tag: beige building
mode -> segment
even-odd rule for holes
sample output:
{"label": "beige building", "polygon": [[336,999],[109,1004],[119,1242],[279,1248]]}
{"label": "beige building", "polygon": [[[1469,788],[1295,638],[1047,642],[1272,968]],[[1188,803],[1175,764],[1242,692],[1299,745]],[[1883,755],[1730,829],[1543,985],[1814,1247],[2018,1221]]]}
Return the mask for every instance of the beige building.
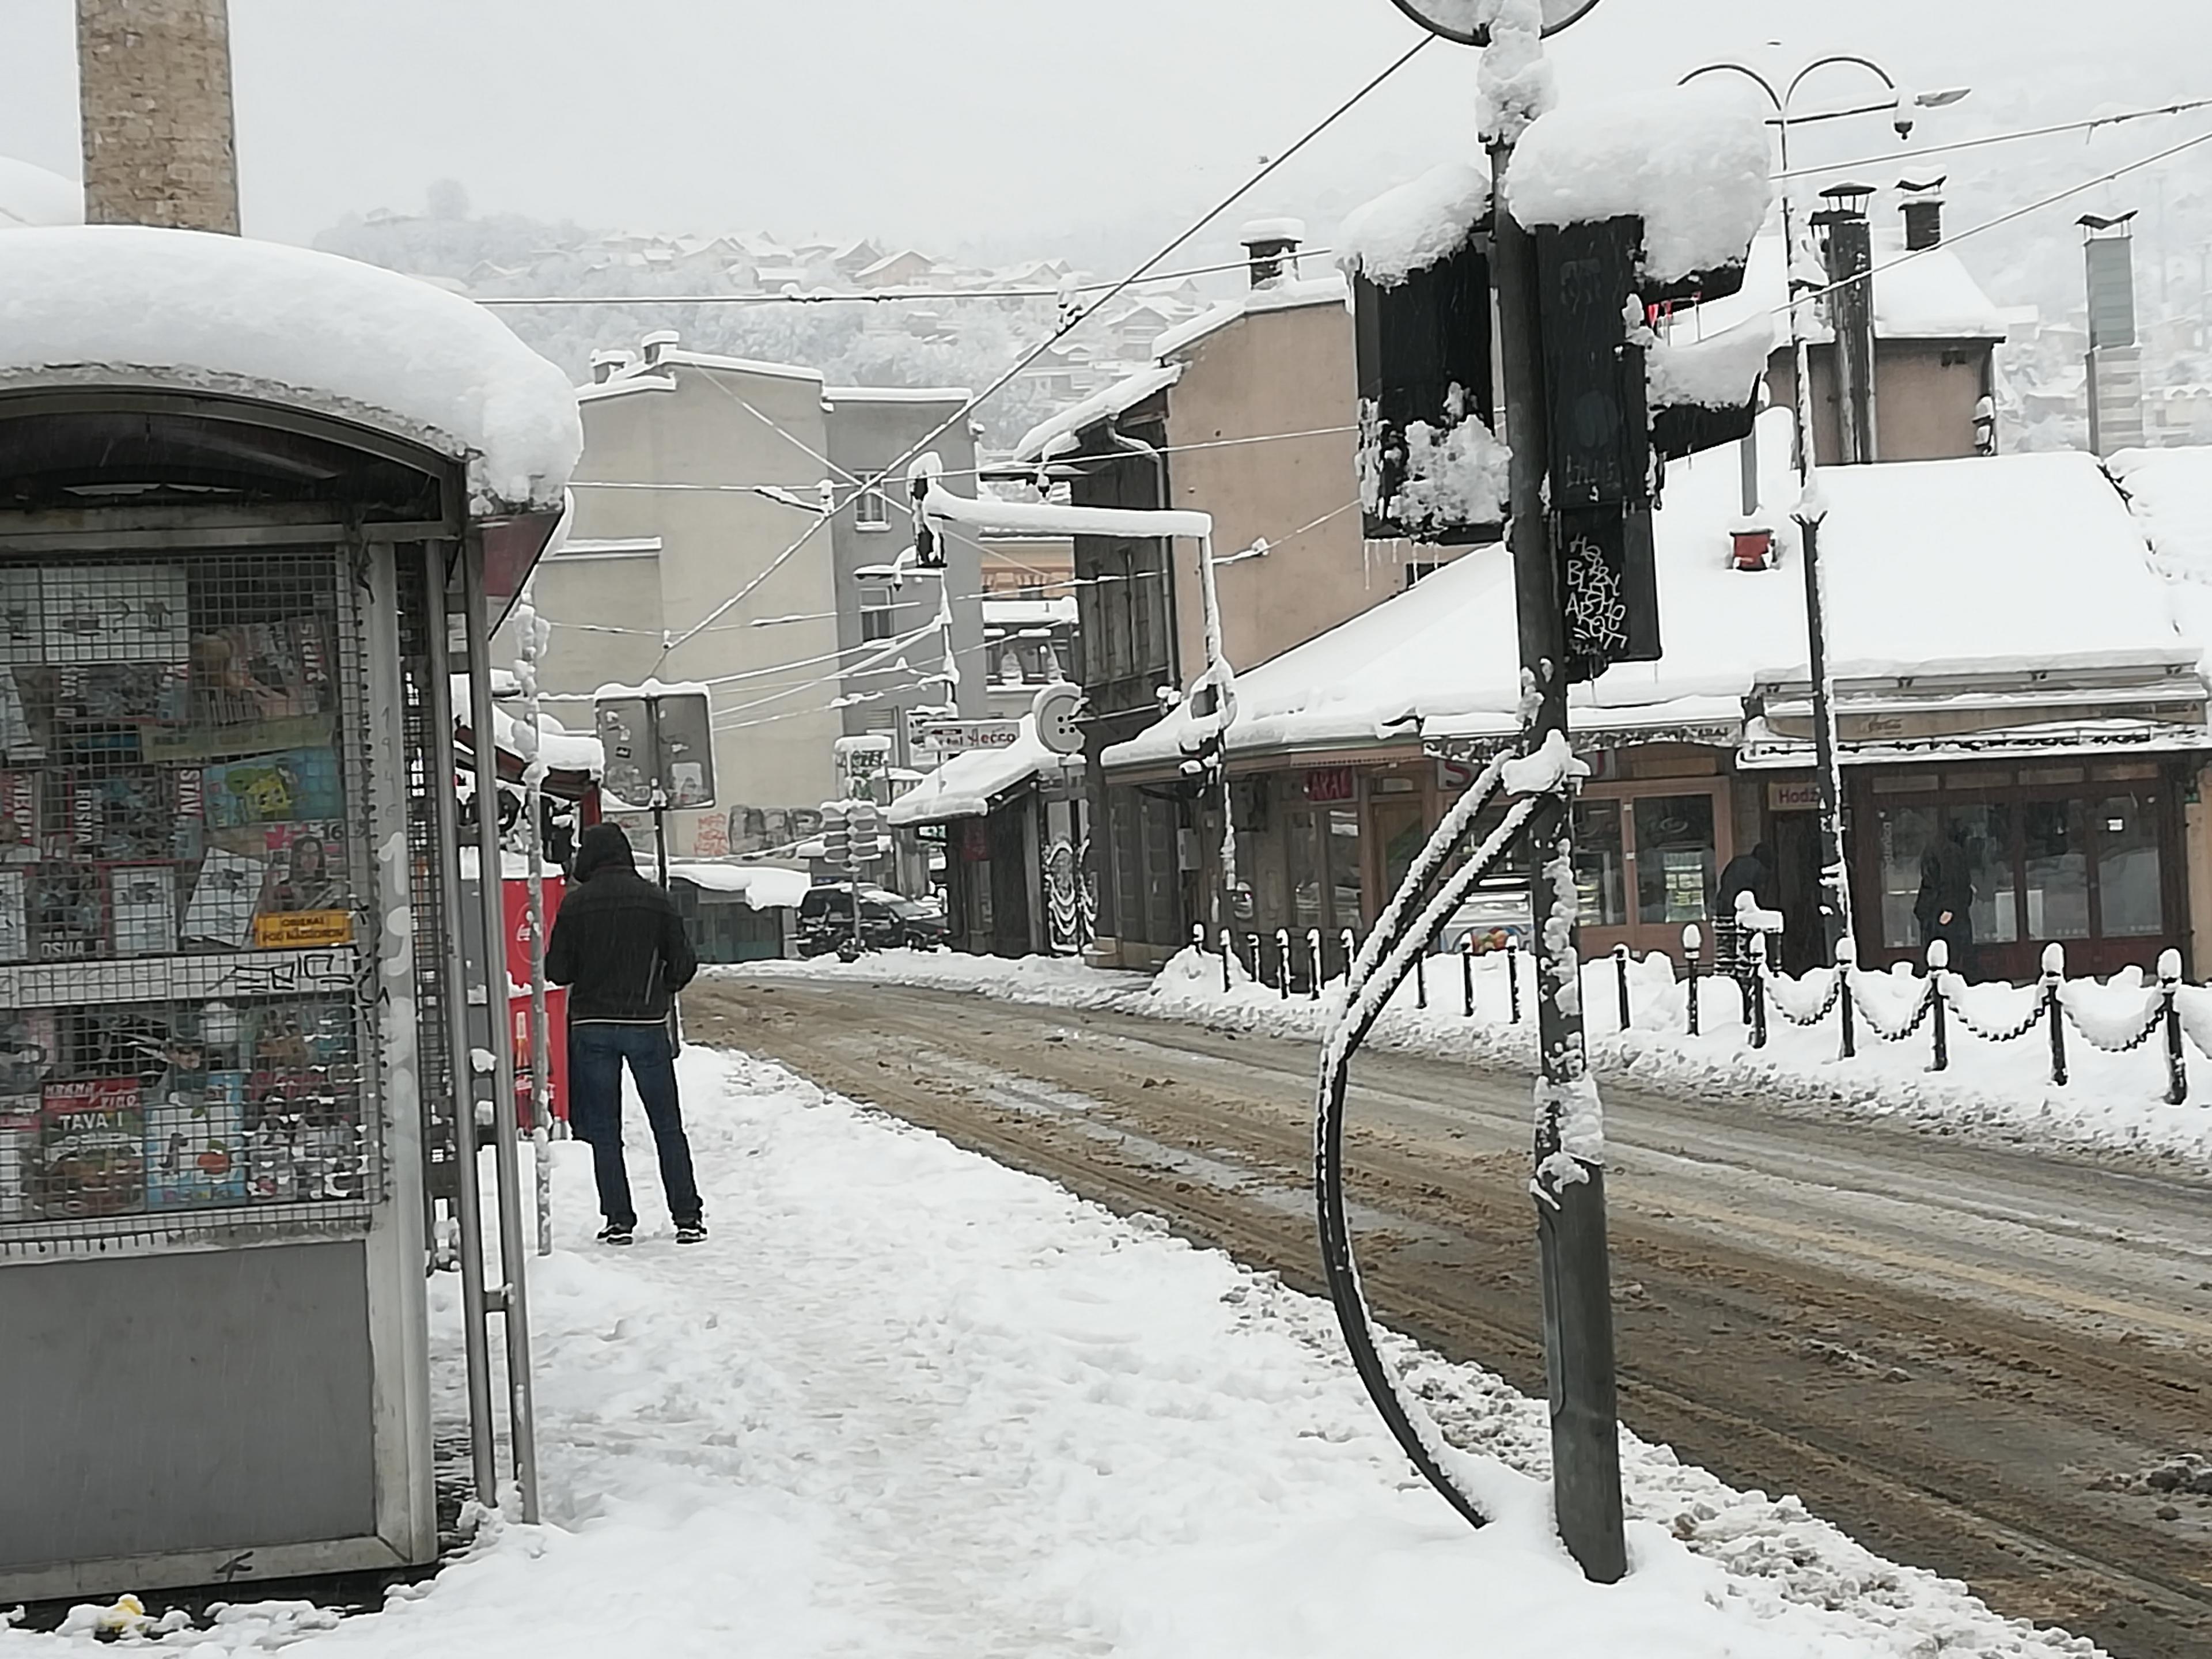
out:
{"label": "beige building", "polygon": [[227,0],[76,0],[86,217],[89,222],[145,224],[237,234],[240,228]]}

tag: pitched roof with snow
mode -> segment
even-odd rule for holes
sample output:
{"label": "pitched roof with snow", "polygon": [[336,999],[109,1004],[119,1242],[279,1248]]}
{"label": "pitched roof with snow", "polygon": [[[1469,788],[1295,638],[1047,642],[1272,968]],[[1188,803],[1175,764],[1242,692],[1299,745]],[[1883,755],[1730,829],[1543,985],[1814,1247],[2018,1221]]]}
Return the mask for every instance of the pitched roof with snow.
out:
{"label": "pitched roof with snow", "polygon": [[2149,543],[2154,567],[2168,585],[2168,594],[2184,630],[2212,649],[2212,447],[2186,447],[2154,450],[2125,450],[2111,456],[2104,465],[2118,483]]}
{"label": "pitched roof with snow", "polygon": [[1079,432],[1097,422],[1121,415],[1176,382],[1183,372],[1183,364],[1173,363],[1141,369],[1030,429],[1016,445],[1010,459],[1018,464],[1050,459],[1075,447]]}
{"label": "pitched roof with snow", "polygon": [[207,392],[307,409],[403,438],[466,464],[471,510],[483,514],[559,508],[583,441],[574,397],[564,374],[483,308],[421,280],[331,254],[232,236],[131,225],[23,229],[0,235],[0,389],[101,385]]}
{"label": "pitched roof with snow", "polygon": [[84,222],[82,187],[72,180],[31,164],[0,155],[0,229],[76,225]]}
{"label": "pitched roof with snow", "polygon": [[[1908,254],[1900,233],[1879,228],[1873,234],[1875,323],[1878,338],[2004,342],[2012,325],[2004,308],[1996,306],[1948,243]],[[1698,307],[1699,325],[1706,334],[1738,325],[1757,313],[1773,318],[1778,338],[1787,338],[1787,304],[1781,237],[1778,234],[1763,235],[1753,244],[1743,287],[1737,295]],[[1809,337],[1824,341],[1831,337],[1817,302],[1802,308]],[[1801,276],[1808,275],[1801,255]]]}
{"label": "pitched roof with snow", "polygon": [[1251,289],[1160,334],[1152,343],[1152,355],[1164,362],[1180,356],[1206,337],[1247,316],[1322,305],[1345,306],[1347,302],[1347,286],[1341,275],[1333,274],[1315,277],[1286,279]]}
{"label": "pitched roof with snow", "polygon": [[[2120,495],[2087,454],[2057,453],[1823,469],[1819,476],[1828,508],[1820,532],[1832,672],[1838,682],[1939,675],[2025,676],[2039,671],[2123,670],[2152,679],[2187,672],[2199,659]],[[1237,715],[1227,738],[1231,755],[1370,744],[1395,738],[1505,735],[1515,730],[1519,693],[1511,556],[1501,547],[1468,553],[1375,609],[1237,677]],[[1737,727],[1754,686],[1802,683],[1808,674],[1796,527],[1783,520],[1781,568],[1751,574],[1729,568],[1729,529],[1741,507],[1734,448],[1671,465],[1655,530],[1664,656],[1657,664],[1621,665],[1574,690],[1570,716],[1575,729],[1624,732]],[[1155,766],[1179,760],[1192,718],[1181,708],[1103,757],[1110,767]],[[1762,416],[1760,456],[1765,501],[1795,501],[1787,410]]]}

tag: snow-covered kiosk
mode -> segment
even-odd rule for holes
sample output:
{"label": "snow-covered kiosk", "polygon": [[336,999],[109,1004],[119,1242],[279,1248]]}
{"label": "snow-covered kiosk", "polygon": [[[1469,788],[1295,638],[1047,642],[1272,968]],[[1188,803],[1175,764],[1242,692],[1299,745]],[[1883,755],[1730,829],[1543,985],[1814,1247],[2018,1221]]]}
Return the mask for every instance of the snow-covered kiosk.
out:
{"label": "snow-covered kiosk", "polygon": [[[426,1161],[473,1145],[472,1114],[453,1114],[463,985],[453,927],[458,854],[448,665],[457,632],[482,683],[484,636],[556,526],[580,435],[566,378],[467,301],[411,279],[313,252],[182,231],[103,226],[0,234],[0,1601],[401,1566],[435,1554],[425,1305]],[[489,1389],[472,1342],[471,1396]]]}

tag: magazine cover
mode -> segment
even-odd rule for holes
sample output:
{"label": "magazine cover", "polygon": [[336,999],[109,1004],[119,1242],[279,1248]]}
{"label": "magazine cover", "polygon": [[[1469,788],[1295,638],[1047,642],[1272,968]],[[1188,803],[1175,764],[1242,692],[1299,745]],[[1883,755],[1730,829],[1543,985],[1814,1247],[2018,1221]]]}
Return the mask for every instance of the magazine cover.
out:
{"label": "magazine cover", "polygon": [[263,830],[269,858],[252,930],[256,948],[301,948],[345,945],[353,939],[353,920],[341,826],[331,823],[268,826]]}
{"label": "magazine cover", "polygon": [[136,1076],[50,1082],[42,1092],[38,1202],[46,1219],[70,1219],[126,1214],[142,1207],[144,1198],[144,1117],[140,1080]]}
{"label": "magazine cover", "polygon": [[218,830],[339,817],[343,811],[342,789],[336,753],[330,748],[298,749],[211,765],[203,770],[202,805],[207,826]]}
{"label": "magazine cover", "polygon": [[323,711],[329,679],[330,653],[320,618],[311,616],[276,622],[227,625],[197,635],[191,645],[192,700],[197,717],[205,724],[229,726],[295,719]]}
{"label": "magazine cover", "polygon": [[248,945],[265,876],[264,861],[213,846],[207,850],[188,898],[179,931],[183,939],[241,950]]}
{"label": "magazine cover", "polygon": [[0,963],[29,960],[32,955],[27,906],[29,872],[26,869],[0,865]]}
{"label": "magazine cover", "polygon": [[43,611],[43,652],[33,659],[58,664],[182,662],[191,648],[187,619],[187,576],[182,566],[136,565],[70,568],[46,568],[38,572],[40,605]]}
{"label": "magazine cover", "polygon": [[174,866],[149,863],[106,866],[112,951],[118,956],[173,954],[179,946]]}
{"label": "magazine cover", "polygon": [[0,1096],[36,1097],[58,1060],[56,1014],[51,1010],[0,1010]]}
{"label": "magazine cover", "polygon": [[178,824],[175,799],[167,774],[144,767],[125,770],[70,774],[64,787],[62,821],[51,828],[48,849],[58,856],[126,861],[166,859],[175,855]]}
{"label": "magazine cover", "polygon": [[84,959],[106,954],[105,909],[98,870],[93,865],[51,860],[30,866],[28,905],[33,954],[40,960]]}
{"label": "magazine cover", "polygon": [[33,772],[0,770],[0,864],[33,862],[38,856],[40,821],[40,776]]}
{"label": "magazine cover", "polygon": [[38,665],[46,661],[42,607],[40,592],[40,569],[18,565],[0,568],[0,664]]}
{"label": "magazine cover", "polygon": [[40,1098],[37,1093],[20,1095],[0,1093],[0,1224],[36,1218],[35,1192]]}
{"label": "magazine cover", "polygon": [[247,1190],[242,1136],[246,1075],[238,1071],[198,1072],[173,1070],[158,1083],[146,1112],[145,1159],[148,1207],[176,1208],[243,1202]]}

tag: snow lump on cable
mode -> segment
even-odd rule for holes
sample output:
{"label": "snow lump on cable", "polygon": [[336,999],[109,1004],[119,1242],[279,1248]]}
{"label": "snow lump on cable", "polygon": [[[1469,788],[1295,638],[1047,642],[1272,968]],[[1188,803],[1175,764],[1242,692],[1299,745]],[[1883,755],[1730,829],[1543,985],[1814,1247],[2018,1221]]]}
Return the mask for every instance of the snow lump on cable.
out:
{"label": "snow lump on cable", "polygon": [[1765,122],[1723,88],[1693,87],[1559,107],[1534,121],[1517,144],[1504,188],[1515,219],[1531,228],[1640,216],[1646,232],[1642,275],[1663,284],[1741,262],[1766,217],[1772,198],[1768,140]]}
{"label": "snow lump on cable", "polygon": [[415,278],[325,253],[226,235],[127,225],[23,229],[0,237],[0,389],[116,383],[216,393],[303,407],[405,438],[466,464],[471,509],[480,515],[557,509],[581,447],[581,423],[567,377],[475,304]]}

